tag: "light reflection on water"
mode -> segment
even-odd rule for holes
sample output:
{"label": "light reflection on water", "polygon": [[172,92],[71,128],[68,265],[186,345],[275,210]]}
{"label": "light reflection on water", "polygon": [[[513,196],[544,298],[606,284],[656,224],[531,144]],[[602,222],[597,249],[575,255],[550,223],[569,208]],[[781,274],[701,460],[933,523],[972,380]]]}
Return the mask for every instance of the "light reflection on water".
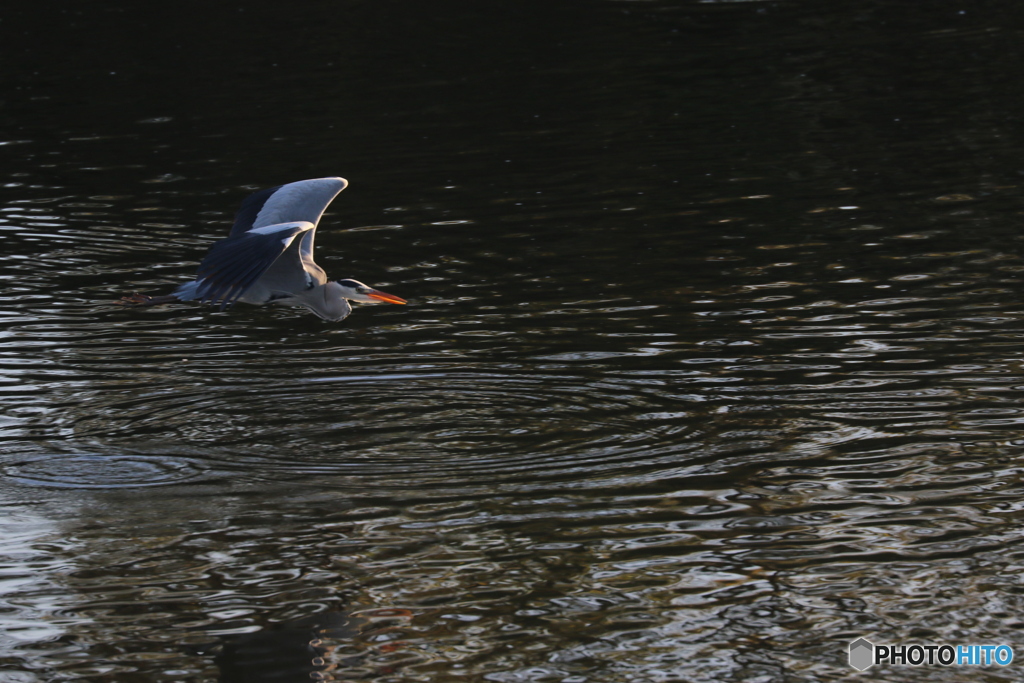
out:
{"label": "light reflection on water", "polygon": [[[25,122],[0,200],[0,350],[2,518],[0,525],[0,672],[20,680],[207,681],[253,664],[345,680],[642,681],[846,680],[845,645],[860,635],[890,642],[1021,642],[1019,522],[1024,415],[1018,169],[1012,153],[1014,107],[984,88],[997,32],[909,31],[900,22],[873,22],[879,7],[862,2],[855,21],[791,3],[653,3],[594,11],[601,23],[531,43],[554,51],[538,71],[500,46],[484,72],[426,80],[403,65],[387,78],[331,71],[346,98],[301,110],[304,132],[278,130],[231,107],[247,70],[219,79],[207,119],[136,110],[120,135],[69,134]],[[191,304],[127,311],[110,303],[131,290],[162,292],[187,279],[250,185],[330,173],[348,176],[353,186],[331,207],[318,238],[318,259],[332,275],[356,277],[411,300],[408,307],[360,307],[342,324],[326,324],[299,310],[245,307],[223,312]],[[946,54],[970,71],[963,105],[943,96],[922,110],[958,120],[920,115],[911,131],[892,118],[919,100],[882,98],[893,61],[885,48],[911,41],[937,59]],[[329,62],[259,92],[293,104]],[[821,21],[837,30],[873,29],[848,53],[819,43]],[[371,115],[352,114],[353,92],[376,96]],[[278,159],[277,142],[302,151],[299,160]],[[553,26],[526,12],[523,32]],[[521,74],[545,96],[522,98]],[[507,94],[496,93],[494,69],[503,64]],[[931,670],[933,680],[960,680],[961,671]],[[226,115],[244,139],[217,129]],[[577,56],[557,59],[569,39]]]}
{"label": "light reflection on water", "polygon": [[[48,677],[124,676],[150,668],[138,659],[172,656],[173,670],[201,676],[248,646],[227,639],[320,614],[402,615],[324,635],[322,674],[373,677],[399,671],[409,680],[472,670],[498,681],[579,675],[614,681],[635,671],[686,671],[695,680],[781,675],[790,656],[810,665],[808,676],[830,677],[842,662],[842,644],[864,633],[946,640],[998,638],[1019,625],[1012,583],[1020,478],[1019,311],[1002,287],[1017,276],[1017,258],[983,249],[944,254],[939,268],[928,250],[888,277],[901,290],[879,298],[875,282],[814,276],[821,260],[810,247],[792,266],[809,272],[797,280],[760,282],[760,268],[738,265],[724,284],[689,293],[585,298],[573,282],[558,283],[553,295],[495,311],[494,301],[515,299],[516,275],[500,276],[462,254],[449,273],[435,265],[397,269],[388,288],[401,292],[442,291],[455,282],[487,291],[467,298],[426,297],[406,309],[359,308],[345,326],[328,326],[290,309],[240,308],[225,314],[191,305],[126,312],[107,303],[125,284],[121,267],[56,307],[12,291],[5,295],[4,387],[15,400],[6,412],[2,467],[7,485],[34,496],[59,525],[23,545],[34,549],[73,535],[76,551],[58,544],[45,562],[8,550],[11,575],[36,572],[34,583],[9,585],[9,611],[33,638],[6,648],[6,661],[34,661],[37,642],[74,642],[46,654]],[[53,236],[22,227],[36,249],[90,239],[86,227],[68,237],[53,214]],[[40,260],[33,274],[44,282],[88,275],[56,258]],[[29,597],[48,593],[63,593],[62,620],[42,615]],[[450,252],[442,234],[423,251]],[[280,650],[278,663],[313,658]],[[999,264],[987,274],[974,269],[978,260]]]}

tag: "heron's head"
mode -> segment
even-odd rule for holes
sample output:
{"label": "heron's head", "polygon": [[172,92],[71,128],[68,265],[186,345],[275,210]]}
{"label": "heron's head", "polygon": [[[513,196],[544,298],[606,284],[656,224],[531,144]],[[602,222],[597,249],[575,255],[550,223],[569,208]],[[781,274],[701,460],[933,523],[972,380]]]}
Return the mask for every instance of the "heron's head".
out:
{"label": "heron's head", "polygon": [[366,303],[378,303],[407,304],[405,300],[397,296],[374,289],[358,281],[351,279],[341,279],[328,284],[335,284],[340,292],[340,296],[348,300]]}

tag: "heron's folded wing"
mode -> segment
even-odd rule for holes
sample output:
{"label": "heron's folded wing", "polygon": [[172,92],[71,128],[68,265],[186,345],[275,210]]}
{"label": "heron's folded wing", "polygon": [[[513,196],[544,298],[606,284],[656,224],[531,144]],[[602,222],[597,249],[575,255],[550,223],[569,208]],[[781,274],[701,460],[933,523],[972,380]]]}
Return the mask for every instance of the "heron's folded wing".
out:
{"label": "heron's folded wing", "polygon": [[329,204],[348,184],[345,179],[338,177],[303,180],[259,191],[246,198],[241,205],[230,233],[230,237],[238,237],[256,228],[289,222],[304,221],[316,225]]}
{"label": "heron's folded wing", "polygon": [[239,236],[231,236],[214,244],[200,265],[197,275],[196,299],[205,302],[219,302],[222,309],[242,296],[288,248],[296,236],[315,228],[314,224],[304,221],[297,221],[254,228]]}

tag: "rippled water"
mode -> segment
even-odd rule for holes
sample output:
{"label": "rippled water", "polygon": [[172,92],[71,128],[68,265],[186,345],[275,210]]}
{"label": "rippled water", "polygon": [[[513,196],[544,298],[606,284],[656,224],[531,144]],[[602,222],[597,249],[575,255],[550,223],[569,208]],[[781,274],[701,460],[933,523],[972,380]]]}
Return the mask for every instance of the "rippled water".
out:
{"label": "rippled water", "polygon": [[[1024,313],[1017,103],[1001,84],[1014,41],[988,18],[939,2],[927,13],[875,3],[826,9],[806,3],[648,3],[395,15],[368,7],[352,8],[351,24],[316,24],[312,56],[217,54],[181,58],[208,101],[187,105],[156,88],[128,56],[150,54],[149,68],[171,79],[173,60],[141,44],[61,65],[20,55],[13,131],[0,199],[0,391],[0,680],[17,682],[343,680],[406,681],[859,681],[846,659],[849,641],[1021,644],[1019,517],[1024,506]],[[329,172],[352,181],[321,223],[317,260],[335,277],[353,276],[409,299],[408,307],[361,306],[342,324],[325,323],[300,309],[185,305],[125,310],[112,302],[132,290],[160,293],[185,280],[252,189]],[[874,680],[1013,680],[1015,668],[917,668],[874,667]],[[272,111],[326,78],[320,106],[279,122],[238,107],[239,93],[259,91]],[[123,30],[134,14],[77,15],[55,31]],[[988,14],[1012,21],[1020,10],[992,2]],[[60,113],[92,88],[87,112]],[[412,62],[396,46],[403,37],[421,52]],[[903,72],[880,67],[904,48]],[[453,45],[480,57],[471,65],[451,55]]]}

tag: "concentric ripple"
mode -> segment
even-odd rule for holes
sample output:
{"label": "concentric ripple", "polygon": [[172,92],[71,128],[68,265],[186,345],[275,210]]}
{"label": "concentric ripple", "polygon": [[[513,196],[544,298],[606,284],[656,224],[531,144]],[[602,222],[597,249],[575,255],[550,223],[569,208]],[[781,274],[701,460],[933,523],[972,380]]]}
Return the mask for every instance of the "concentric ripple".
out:
{"label": "concentric ripple", "polygon": [[[527,366],[449,370],[432,363],[429,367],[405,367],[398,371],[375,366],[348,373],[315,374],[288,382],[229,382],[163,391],[95,392],[86,403],[70,406],[60,425],[84,439],[99,439],[123,429],[176,443],[210,443],[195,460],[148,458],[107,462],[105,466],[125,468],[146,480],[146,467],[167,468],[148,473],[157,482],[191,477],[199,460],[207,468],[235,471],[242,477],[261,479],[300,475],[355,477],[383,478],[408,487],[454,478],[467,485],[528,480],[598,479],[627,471],[642,473],[645,468],[659,467],[695,445],[690,441],[695,429],[684,404],[665,395],[662,380],[584,374],[552,370],[532,372]],[[89,463],[92,456],[83,456],[68,467]]]}
{"label": "concentric ripple", "polygon": [[48,453],[20,459],[6,464],[1,468],[5,476],[23,485],[67,489],[112,489],[167,486],[197,481],[204,476],[206,469],[200,463],[181,458],[167,456],[129,455],[108,455],[96,453]]}

